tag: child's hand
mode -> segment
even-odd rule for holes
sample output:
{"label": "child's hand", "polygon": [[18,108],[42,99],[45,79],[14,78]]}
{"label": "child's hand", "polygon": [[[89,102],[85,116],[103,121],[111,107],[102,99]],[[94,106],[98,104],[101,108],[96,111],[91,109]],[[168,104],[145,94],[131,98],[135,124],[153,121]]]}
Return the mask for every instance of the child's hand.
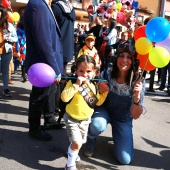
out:
{"label": "child's hand", "polygon": [[18,51],[16,57],[18,57],[19,59],[20,55],[20,51],[19,53]]}
{"label": "child's hand", "polygon": [[81,76],[77,78],[76,84],[80,86],[82,83],[86,83],[88,79],[84,77]]}
{"label": "child's hand", "polygon": [[109,90],[109,86],[108,88],[107,82],[100,82],[98,88],[99,86],[99,93],[102,93],[110,91]]}

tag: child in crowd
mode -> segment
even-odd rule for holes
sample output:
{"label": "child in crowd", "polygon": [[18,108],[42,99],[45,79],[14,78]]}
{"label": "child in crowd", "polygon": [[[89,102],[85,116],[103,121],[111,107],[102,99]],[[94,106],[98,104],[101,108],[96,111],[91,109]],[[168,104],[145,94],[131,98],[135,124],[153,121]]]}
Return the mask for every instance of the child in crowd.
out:
{"label": "child in crowd", "polygon": [[69,80],[61,94],[61,99],[65,102],[69,102],[66,106],[66,112],[64,115],[64,119],[66,126],[68,136],[71,143],[69,147],[68,148],[68,159],[67,163],[65,167],[66,170],[76,170],[76,161],[79,157],[78,154],[82,144],[86,142],[88,128],[91,121],[91,117],[94,111],[93,107],[98,106],[102,104],[106,98],[109,89],[103,93],[99,92],[94,84],[91,80],[95,77],[96,71],[96,63],[93,57],[85,55],[83,55],[78,58],[77,57],[75,68],[76,76],[76,80]]}
{"label": "child in crowd", "polygon": [[85,55],[86,55],[90,56],[94,58],[96,62],[96,66],[99,67],[100,67],[101,63],[101,61],[100,61],[98,53],[95,47],[94,48],[95,42],[95,37],[91,34],[90,34],[86,36],[85,40],[85,44],[80,50],[78,54],[78,58],[79,57],[84,54]]}
{"label": "child in crowd", "polygon": [[12,47],[13,51],[13,55],[14,69],[14,74],[17,74],[17,71],[19,67],[20,63],[20,59],[19,52],[17,52],[16,47],[16,43],[14,43]]}
{"label": "child in crowd", "polygon": [[22,81],[23,83],[27,81],[27,78],[25,70],[25,66],[26,50],[26,36],[24,28],[24,21],[22,16],[19,22],[18,21],[18,26],[17,31],[18,41],[16,43],[16,50],[18,54],[19,60],[21,62],[21,66],[22,78],[23,80]]}

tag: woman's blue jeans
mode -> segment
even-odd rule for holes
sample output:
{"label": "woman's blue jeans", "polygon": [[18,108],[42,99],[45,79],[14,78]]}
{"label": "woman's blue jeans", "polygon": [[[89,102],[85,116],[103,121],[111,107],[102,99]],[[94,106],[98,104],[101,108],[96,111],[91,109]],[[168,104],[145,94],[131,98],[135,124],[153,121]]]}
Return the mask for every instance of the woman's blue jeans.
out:
{"label": "woman's blue jeans", "polygon": [[18,58],[14,56],[14,72],[17,71],[17,70],[19,66],[19,62]]}
{"label": "woman's blue jeans", "polygon": [[[134,154],[133,144],[132,125],[132,120],[126,121],[122,121],[112,120],[111,127],[112,125],[112,132],[114,144],[114,150],[116,159],[122,164],[128,164],[133,160]],[[88,137],[92,139],[96,138],[99,135],[104,131],[106,130],[108,123],[111,123],[110,118],[108,113],[104,106],[99,106],[101,107],[96,107],[94,113],[92,117],[92,121],[89,126]]]}
{"label": "woman's blue jeans", "polygon": [[9,64],[12,58],[12,53],[8,53],[6,54],[2,54],[0,55],[1,61],[1,66],[0,64],[2,75],[2,79],[4,87],[4,89],[8,89],[9,75]]}

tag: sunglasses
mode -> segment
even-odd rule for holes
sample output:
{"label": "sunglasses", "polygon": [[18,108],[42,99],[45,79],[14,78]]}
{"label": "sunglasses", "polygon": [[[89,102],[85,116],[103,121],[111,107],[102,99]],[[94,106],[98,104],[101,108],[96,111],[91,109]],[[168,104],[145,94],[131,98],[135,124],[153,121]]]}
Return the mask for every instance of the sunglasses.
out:
{"label": "sunglasses", "polygon": [[133,56],[135,54],[135,50],[134,46],[133,46],[129,44],[125,43],[123,44],[119,44],[118,49],[118,53],[126,52]]}

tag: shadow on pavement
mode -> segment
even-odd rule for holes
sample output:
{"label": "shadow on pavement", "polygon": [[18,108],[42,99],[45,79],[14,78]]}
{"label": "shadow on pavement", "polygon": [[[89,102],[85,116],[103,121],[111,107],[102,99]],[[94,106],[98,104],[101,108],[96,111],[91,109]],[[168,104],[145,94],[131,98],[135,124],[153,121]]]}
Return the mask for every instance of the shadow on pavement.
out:
{"label": "shadow on pavement", "polygon": [[[0,115],[2,119],[0,119],[0,158],[4,158],[5,164],[1,164],[1,168],[0,169],[4,170],[13,169],[18,169],[18,167],[23,170],[27,169],[50,170],[63,170],[65,165],[67,161],[67,157],[66,153],[69,143],[65,128],[58,130],[50,130],[49,133],[53,136],[53,140],[49,142],[38,141],[28,137],[28,103],[30,91],[29,89],[25,88],[22,83],[22,87],[10,86],[13,96],[12,98],[3,97],[0,101]],[[150,151],[146,151],[135,149],[135,158],[133,162],[129,165],[120,165],[116,160],[114,156],[114,144],[109,136],[111,133],[110,131],[106,136],[98,136],[96,146],[95,153],[94,157],[88,158],[83,155],[84,145],[80,151],[81,160],[78,166],[79,170],[81,169],[90,170],[94,169],[103,170],[112,170],[149,169],[159,169],[170,170],[169,154],[170,156],[170,149],[168,146],[162,145],[157,142],[142,137],[143,141],[150,146],[155,149],[159,149],[160,150],[159,154],[155,154]],[[169,102],[169,98],[164,95],[155,95],[159,97],[163,96],[164,98],[153,98],[151,99],[157,102]],[[11,168],[11,165],[6,165],[12,162],[17,167]],[[19,81],[20,79],[17,74],[13,80]],[[152,96],[156,94],[146,94],[146,96]]]}
{"label": "shadow on pavement", "polygon": [[[162,145],[159,144],[144,138],[143,139],[144,141],[150,145],[155,148],[162,148],[162,150],[159,155],[154,154],[150,152],[143,151],[136,149],[135,150],[135,157],[133,162],[129,165],[126,166],[136,167],[142,167],[147,169],[151,168],[156,169],[165,169],[169,170],[166,168],[170,166],[168,159],[170,152],[169,147]],[[97,140],[96,150],[95,152],[95,156],[91,158],[87,158],[82,155],[82,149],[81,152],[81,158],[87,162],[88,162],[94,165],[98,165],[99,166],[104,168],[102,169],[123,169],[124,165],[119,164],[118,160],[117,162],[114,156],[114,144],[111,144],[111,138],[100,136],[99,136]],[[104,163],[101,161],[104,160]]]}
{"label": "shadow on pavement", "polygon": [[[0,139],[0,150],[1,156],[9,160],[14,160],[19,163],[27,167],[34,169],[44,170],[63,169],[63,168],[56,168],[58,166],[54,161],[61,162],[59,167],[63,164],[66,164],[67,160],[66,156],[66,152],[69,142],[67,137],[65,128],[58,130],[52,130],[48,132],[53,135],[53,141],[48,142],[44,142],[38,141],[28,137],[28,132],[23,132],[15,130],[10,130],[1,128],[0,131],[1,136]],[[97,139],[96,149],[95,156],[90,158],[86,158],[83,154],[84,147],[81,149],[80,154],[81,160],[79,166],[81,170],[81,167],[86,167],[86,170],[95,169],[95,165],[96,166],[101,168],[97,170],[106,169],[121,169],[121,167],[125,167],[124,165],[120,165],[114,158],[114,144],[112,144],[110,137],[99,136]],[[170,153],[169,147],[154,142],[147,139],[143,138],[144,141],[150,145],[155,148],[163,148],[159,155],[154,154],[150,152],[142,151],[135,148],[135,158],[133,162],[127,166],[132,167],[138,167],[158,169],[165,169],[169,166],[169,161],[167,161],[169,157]],[[12,126],[16,126],[16,123],[12,122],[11,123]],[[0,121],[0,124],[3,125],[2,121]],[[10,125],[10,123],[4,122],[6,123]]]}

